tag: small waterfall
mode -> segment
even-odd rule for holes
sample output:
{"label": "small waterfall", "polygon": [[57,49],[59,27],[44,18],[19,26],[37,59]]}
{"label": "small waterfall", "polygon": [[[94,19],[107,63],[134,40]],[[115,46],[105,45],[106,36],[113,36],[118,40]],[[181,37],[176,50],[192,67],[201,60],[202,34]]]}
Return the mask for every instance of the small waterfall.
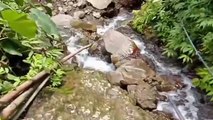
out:
{"label": "small waterfall", "polygon": [[[113,71],[115,69],[113,64],[110,64],[104,61],[97,57],[90,56],[88,50],[86,49],[84,50],[77,55],[76,56],[77,61],[79,66],[82,66],[84,68],[97,70],[102,72],[106,72]],[[77,43],[80,39],[84,37],[82,34],[78,33],[77,34],[70,37],[69,40],[66,41],[66,46],[67,44],[68,50],[69,52],[74,53],[83,46],[78,45]]]}

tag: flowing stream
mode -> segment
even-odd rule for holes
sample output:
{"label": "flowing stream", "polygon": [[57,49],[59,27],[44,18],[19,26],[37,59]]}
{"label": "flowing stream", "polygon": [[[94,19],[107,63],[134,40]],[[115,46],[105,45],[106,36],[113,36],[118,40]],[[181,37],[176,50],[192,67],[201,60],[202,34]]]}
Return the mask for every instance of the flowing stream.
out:
{"label": "flowing stream", "polygon": [[[182,79],[182,82],[187,86],[182,89],[174,92],[165,92],[159,93],[168,97],[168,102],[159,102],[157,108],[157,110],[167,112],[173,114],[174,117],[181,120],[199,120],[197,113],[199,109],[195,106],[196,99],[194,95],[193,89],[192,91],[193,86],[190,79],[180,71],[182,71],[182,69],[177,67],[168,67],[165,63],[161,62],[155,54],[147,50],[145,43],[135,34],[133,34],[131,38],[133,39],[136,44],[141,50],[141,54],[145,55],[146,56],[151,60],[153,61],[156,66],[157,69],[156,69],[159,74],[176,75],[180,75]],[[115,70],[115,68],[113,65],[106,62],[97,57],[90,56],[88,50],[84,50],[84,51],[77,55],[77,58],[78,64],[84,68],[87,68],[96,70],[104,72],[107,72]],[[132,15],[130,14],[125,13],[118,16],[110,20],[109,23],[103,26],[98,26],[97,34],[103,35],[107,30],[111,29],[115,29],[119,27],[124,26],[126,26],[121,24],[126,22],[123,21],[128,21],[132,19]],[[71,36],[67,42],[69,52],[74,52],[82,46],[77,45],[76,42],[83,37],[83,35],[79,33],[78,34]],[[182,104],[177,104],[180,103]]]}

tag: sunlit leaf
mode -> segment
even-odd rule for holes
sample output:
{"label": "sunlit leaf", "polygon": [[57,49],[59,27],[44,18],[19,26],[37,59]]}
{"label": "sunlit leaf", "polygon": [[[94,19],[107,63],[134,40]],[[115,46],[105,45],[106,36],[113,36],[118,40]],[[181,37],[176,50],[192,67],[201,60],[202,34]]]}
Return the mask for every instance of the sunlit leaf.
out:
{"label": "sunlit leaf", "polygon": [[37,23],[47,34],[48,35],[51,37],[53,36],[55,39],[59,39],[59,35],[60,36],[57,28],[55,24],[50,18],[50,16],[49,16],[43,12],[37,9],[33,8],[30,10],[31,12],[30,14],[31,16]]}
{"label": "sunlit leaf", "polygon": [[11,29],[20,34],[26,37],[31,38],[35,37],[37,31],[37,27],[35,22],[33,20],[29,19],[27,14],[25,13],[19,13],[15,11],[9,10],[5,10],[1,12],[3,19],[7,21],[9,26],[11,27]]}

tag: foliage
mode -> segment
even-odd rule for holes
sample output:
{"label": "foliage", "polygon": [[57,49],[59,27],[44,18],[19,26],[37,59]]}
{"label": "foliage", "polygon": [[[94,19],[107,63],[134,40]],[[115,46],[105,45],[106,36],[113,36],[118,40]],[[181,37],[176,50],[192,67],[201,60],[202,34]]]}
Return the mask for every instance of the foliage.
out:
{"label": "foliage", "polygon": [[[195,63],[200,59],[196,56],[196,52],[193,48],[188,39],[183,29],[183,25],[185,27],[192,41],[197,49],[209,66],[213,66],[213,46],[212,48],[213,42],[213,1],[209,0],[162,0],[149,0],[143,5],[141,10],[134,12],[134,16],[133,27],[138,31],[142,33],[146,30],[147,27],[152,27],[155,32],[165,45],[164,54],[169,57],[173,57],[182,60],[186,64],[190,64],[195,66]],[[200,77],[199,83],[197,78],[195,81],[195,85],[207,91],[208,93],[213,93],[212,84],[212,77],[207,70],[203,68],[198,70],[197,69],[197,73]],[[209,95],[213,95],[213,94],[209,94]],[[199,67],[203,66],[196,66]]]}
{"label": "foliage", "polygon": [[[29,80],[35,75],[39,72],[44,69],[48,69],[53,71],[52,78],[52,86],[57,86],[61,84],[63,75],[64,75],[64,70],[62,70],[58,60],[61,56],[63,51],[61,47],[60,36],[57,30],[56,26],[51,20],[49,15],[44,12],[50,13],[49,9],[45,5],[33,3],[29,0],[3,0],[0,4],[0,94],[3,94],[14,88],[20,84],[24,81]],[[25,71],[20,76],[17,72]],[[17,69],[16,71],[13,69]]]}
{"label": "foliage", "polygon": [[[200,77],[201,78],[196,78],[193,80],[193,84],[196,86],[198,86],[202,89],[200,90],[205,90],[207,93],[207,95],[211,96],[213,95],[213,78],[211,74],[209,74],[209,71],[205,68],[199,68],[198,70],[197,68],[197,73]],[[211,101],[213,101],[213,97],[211,99]],[[210,69],[213,70],[213,68]]]}

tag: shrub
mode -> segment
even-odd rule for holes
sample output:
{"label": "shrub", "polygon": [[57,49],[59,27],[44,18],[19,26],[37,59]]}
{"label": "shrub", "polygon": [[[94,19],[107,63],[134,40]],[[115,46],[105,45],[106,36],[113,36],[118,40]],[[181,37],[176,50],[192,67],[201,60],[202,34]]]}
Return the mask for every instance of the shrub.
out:
{"label": "shrub", "polygon": [[[152,27],[155,32],[156,32],[158,37],[162,40],[165,45],[164,54],[169,57],[173,57],[182,60],[186,64],[191,64],[197,67],[203,67],[194,64],[200,59],[195,55],[197,54],[190,43],[185,31],[184,31],[183,27],[185,27],[193,43],[197,49],[209,66],[212,66],[213,56],[213,46],[212,48],[213,42],[213,1],[209,0],[163,0],[165,1],[159,0],[157,1],[149,0],[142,6],[141,10],[134,12],[134,16],[133,27],[142,34],[147,27]],[[213,95],[212,76],[205,68],[198,68],[197,73],[200,77],[198,83],[198,79],[195,80],[194,84],[209,93],[208,95]]]}
{"label": "shrub", "polygon": [[[31,79],[35,75],[42,70],[47,69],[53,70],[55,74],[53,75],[52,80],[52,85],[57,86],[61,84],[61,79],[63,76],[64,72],[61,68],[58,62],[58,58],[62,55],[62,50],[60,45],[60,36],[57,30],[56,26],[51,20],[49,15],[44,12],[49,12],[46,6],[38,4],[33,3],[29,0],[3,0],[0,4],[0,94],[3,94],[14,88],[18,85],[25,81]],[[22,71],[23,69],[24,73],[17,73]]]}

